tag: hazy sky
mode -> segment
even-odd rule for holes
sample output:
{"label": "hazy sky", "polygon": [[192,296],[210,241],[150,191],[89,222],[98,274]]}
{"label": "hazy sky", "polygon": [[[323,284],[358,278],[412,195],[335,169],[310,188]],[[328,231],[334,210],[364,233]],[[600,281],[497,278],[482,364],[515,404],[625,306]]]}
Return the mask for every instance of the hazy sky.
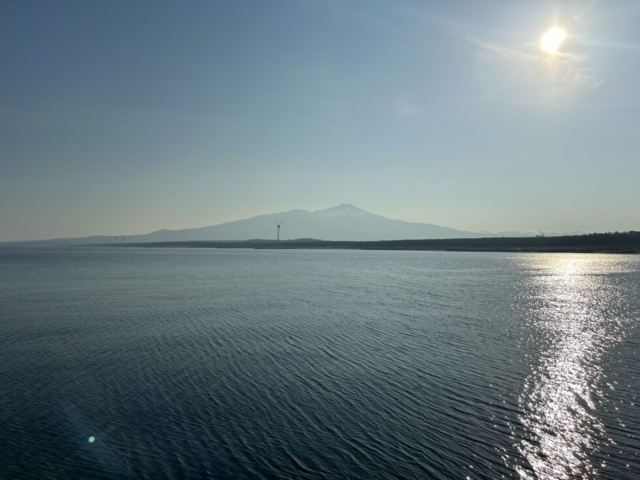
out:
{"label": "hazy sky", "polygon": [[[433,223],[468,230],[598,231],[640,229],[640,0],[599,2],[358,0],[54,1],[4,0],[0,5],[0,240],[143,233],[157,229],[194,227],[295,208],[316,210],[346,202],[392,218]],[[540,37],[554,25],[566,30],[566,38],[555,55],[540,49]]]}

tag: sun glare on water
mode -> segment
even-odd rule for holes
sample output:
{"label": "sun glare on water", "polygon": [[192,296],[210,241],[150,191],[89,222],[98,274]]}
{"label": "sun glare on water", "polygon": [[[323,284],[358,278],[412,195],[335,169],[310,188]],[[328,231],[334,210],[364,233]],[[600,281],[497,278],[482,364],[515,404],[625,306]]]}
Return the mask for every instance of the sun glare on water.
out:
{"label": "sun glare on water", "polygon": [[542,50],[549,54],[553,55],[557,53],[562,43],[566,37],[566,32],[562,29],[557,27],[553,27],[546,31],[542,36],[540,40],[540,46]]}

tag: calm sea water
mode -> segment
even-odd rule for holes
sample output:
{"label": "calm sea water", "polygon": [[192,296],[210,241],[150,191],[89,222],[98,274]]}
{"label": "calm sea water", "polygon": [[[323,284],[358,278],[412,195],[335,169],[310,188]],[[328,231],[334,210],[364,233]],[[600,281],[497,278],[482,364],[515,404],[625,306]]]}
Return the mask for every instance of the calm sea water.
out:
{"label": "calm sea water", "polygon": [[73,248],[50,250],[0,250],[0,479],[15,479],[386,478],[617,478],[640,479],[640,256],[405,252],[130,249]]}

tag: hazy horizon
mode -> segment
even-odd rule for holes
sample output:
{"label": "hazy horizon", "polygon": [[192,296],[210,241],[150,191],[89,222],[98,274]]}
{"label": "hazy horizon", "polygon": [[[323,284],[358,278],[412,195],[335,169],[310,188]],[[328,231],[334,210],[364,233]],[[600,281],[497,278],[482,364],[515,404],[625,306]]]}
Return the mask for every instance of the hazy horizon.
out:
{"label": "hazy horizon", "polygon": [[[425,238],[456,238],[460,235],[439,233],[435,236],[433,231],[427,229],[425,234],[419,234],[426,231],[416,230],[413,235],[405,230],[398,231],[398,225],[385,225],[388,221],[395,222],[400,221],[407,227],[413,226],[434,227],[439,231],[451,230],[449,226],[431,224],[424,222],[408,222],[379,215],[375,212],[370,212],[349,204],[340,204],[317,210],[296,209],[280,212],[267,212],[256,216],[236,219],[216,224],[194,226],[183,229],[157,229],[153,231],[136,233],[126,232],[112,232],[81,237],[58,237],[36,238],[16,240],[20,242],[82,238],[103,237],[128,239],[141,237],[145,238],[153,234],[162,234],[162,232],[188,232],[239,224],[248,224],[249,230],[239,230],[244,233],[237,235],[232,234],[226,238],[215,238],[211,240],[234,240],[271,239],[275,231],[275,224],[284,222],[281,239],[292,240],[310,238],[323,240],[352,241],[420,239]],[[485,230],[476,232],[454,229],[454,231],[463,234],[483,234],[528,234],[532,235],[545,234],[564,234],[603,233],[597,232],[506,231],[492,232]],[[384,221],[377,227],[378,233],[371,236],[371,224],[353,222],[363,214],[370,221],[376,218]],[[344,230],[345,226],[349,226],[354,236],[335,238],[335,232]],[[204,240],[197,235],[182,235],[181,241]],[[161,242],[172,240],[160,238],[152,238],[143,241]],[[320,222],[308,224],[318,213]],[[356,218],[351,217],[354,211],[357,213]],[[331,219],[338,220],[334,224]],[[365,231],[358,231],[361,227]]]}
{"label": "hazy horizon", "polygon": [[[315,2],[280,0],[267,3],[257,1],[165,3],[145,1],[118,4],[63,1],[6,2],[0,9],[0,50],[3,60],[0,103],[0,242],[123,233],[134,235],[160,230],[199,227],[294,209],[321,210],[344,202],[391,219],[432,224],[468,231],[640,231],[635,205],[640,205],[638,139],[640,135],[640,3],[633,1],[432,2],[361,0]],[[554,26],[564,33],[555,46],[545,45],[540,38]]]}

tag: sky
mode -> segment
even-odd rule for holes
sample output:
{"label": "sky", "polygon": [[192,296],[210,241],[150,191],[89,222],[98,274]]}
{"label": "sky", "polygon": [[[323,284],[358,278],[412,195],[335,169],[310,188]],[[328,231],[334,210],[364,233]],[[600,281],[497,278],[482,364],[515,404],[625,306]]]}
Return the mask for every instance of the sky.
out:
{"label": "sky", "polygon": [[[378,0],[90,1],[8,0],[0,3],[0,241],[82,236],[139,234],[156,230],[206,226],[267,213],[296,209],[319,210],[345,202],[390,218],[435,224],[466,230],[607,231],[640,229],[640,1],[456,1]],[[554,26],[566,35],[555,53],[544,49],[540,37]]]}

